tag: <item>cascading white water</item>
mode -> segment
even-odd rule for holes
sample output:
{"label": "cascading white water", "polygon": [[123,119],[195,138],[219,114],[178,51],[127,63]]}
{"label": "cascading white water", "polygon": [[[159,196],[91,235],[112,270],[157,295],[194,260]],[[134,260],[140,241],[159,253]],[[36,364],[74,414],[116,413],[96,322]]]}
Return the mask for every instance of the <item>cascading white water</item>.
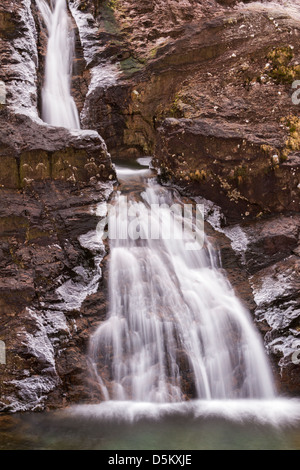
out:
{"label": "cascading white water", "polygon": [[78,113],[75,102],[71,94],[71,82],[74,53],[74,36],[70,19],[68,13],[66,0],[50,0],[50,5],[44,0],[37,0],[37,4],[41,12],[47,28],[48,34],[48,42],[45,67],[45,77],[44,86],[42,92],[42,119],[50,125],[64,127],[70,129],[80,129],[80,122]]}
{"label": "cascading white water", "polygon": [[[104,399],[111,400],[167,403],[184,401],[189,396],[200,399],[223,399],[250,398],[268,399],[276,397],[272,378],[261,340],[247,312],[238,299],[222,272],[217,266],[217,255],[207,241],[202,249],[188,251],[187,244],[191,242],[180,237],[183,220],[177,215],[171,239],[162,236],[158,239],[152,239],[146,236],[147,227],[160,227],[161,233],[168,233],[172,192],[149,181],[140,201],[132,201],[131,206],[138,215],[139,230],[145,235],[135,241],[130,237],[110,241],[109,283],[110,309],[107,320],[101,324],[91,339],[90,356],[94,369],[97,373]],[[116,211],[113,222],[119,229],[118,233],[125,235],[128,225],[128,213],[124,195],[118,194],[115,201]],[[152,204],[159,204],[161,209],[153,210]]]}

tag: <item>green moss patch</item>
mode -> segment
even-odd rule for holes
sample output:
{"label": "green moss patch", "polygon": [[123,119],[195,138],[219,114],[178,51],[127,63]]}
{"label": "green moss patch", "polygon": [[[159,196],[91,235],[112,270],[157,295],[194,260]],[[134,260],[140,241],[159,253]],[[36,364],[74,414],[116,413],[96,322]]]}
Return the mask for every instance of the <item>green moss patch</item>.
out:
{"label": "green moss patch", "polygon": [[287,127],[289,131],[289,135],[287,140],[285,143],[285,147],[281,154],[283,160],[287,159],[289,154],[293,152],[300,151],[300,118],[296,116],[290,116],[286,118],[281,119],[283,120],[282,121]]}
{"label": "green moss patch", "polygon": [[294,81],[300,78],[300,65],[295,65],[291,64],[294,57],[293,50],[290,46],[285,46],[274,49],[268,54],[267,59],[271,63],[271,68],[268,72],[268,74],[276,83],[281,84],[290,84]]}
{"label": "green moss patch", "polygon": [[130,57],[120,62],[120,66],[122,70],[125,75],[131,75],[141,70],[145,65],[144,63],[132,57]]}

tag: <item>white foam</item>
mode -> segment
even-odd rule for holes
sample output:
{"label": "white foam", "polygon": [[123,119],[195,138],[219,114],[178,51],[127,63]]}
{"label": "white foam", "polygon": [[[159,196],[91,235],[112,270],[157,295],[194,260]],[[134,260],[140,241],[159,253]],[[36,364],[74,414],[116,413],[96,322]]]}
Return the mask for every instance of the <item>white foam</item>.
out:
{"label": "white foam", "polygon": [[161,420],[169,416],[180,416],[188,418],[203,419],[219,418],[240,423],[246,423],[250,421],[265,425],[279,426],[300,424],[300,400],[296,399],[291,399],[279,398],[272,400],[199,400],[168,404],[157,404],[145,402],[119,401],[109,401],[96,405],[80,405],[69,408],[66,412],[69,415],[78,415],[84,418],[108,421],[136,422],[143,419],[156,420]]}
{"label": "white foam", "polygon": [[149,171],[148,169],[141,169],[125,168],[118,166],[116,166],[117,175],[120,177],[125,176],[130,176],[135,175],[140,176],[147,175]]}

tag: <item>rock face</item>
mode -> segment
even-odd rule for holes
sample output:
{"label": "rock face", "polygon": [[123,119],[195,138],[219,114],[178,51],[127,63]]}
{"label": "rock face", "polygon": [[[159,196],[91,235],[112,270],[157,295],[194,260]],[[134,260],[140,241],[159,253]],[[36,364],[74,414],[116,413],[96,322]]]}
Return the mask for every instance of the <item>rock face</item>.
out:
{"label": "rock face", "polygon": [[37,70],[38,64],[37,33],[32,11],[30,7],[31,2],[28,0],[24,0],[20,2],[12,2],[5,0],[1,3],[0,12],[0,25],[1,65],[0,80],[4,81],[6,88],[6,102],[14,109],[29,114],[33,116],[37,116],[37,101],[38,97],[37,88]]}
{"label": "rock face", "polygon": [[35,182],[20,193],[6,189],[1,192],[0,224],[1,228],[0,247],[0,266],[1,270],[0,293],[0,337],[6,347],[6,364],[1,365],[0,408],[7,411],[40,410],[46,407],[59,407],[69,403],[88,400],[92,401],[97,388],[89,387],[90,379],[87,361],[88,339],[105,313],[105,281],[102,274],[102,261],[106,250],[100,239],[95,243],[97,224],[100,220],[95,211],[106,201],[112,190],[112,183],[87,186],[79,188],[64,181]]}
{"label": "rock face", "polygon": [[[279,2],[276,6],[271,2],[258,3],[173,1],[163,2],[138,2],[130,0],[120,3],[85,1],[80,14],[92,16],[98,28],[94,30],[99,46],[90,61],[90,69],[103,71],[99,82],[89,90],[82,116],[84,126],[96,129],[104,138],[112,155],[124,159],[145,155],[154,155],[153,163],[159,172],[162,183],[176,186],[183,194],[205,198],[209,221],[214,225],[214,209],[210,215],[211,201],[219,207],[218,214],[222,214],[220,230],[225,232],[237,255],[237,264],[233,264],[229,249],[222,249],[224,265],[232,281],[258,321],[273,363],[279,389],[285,393],[299,394],[299,364],[292,358],[298,347],[299,307],[297,259],[299,255],[299,204],[300,200],[299,151],[299,121],[297,85],[292,83],[300,78],[299,59],[299,11],[293,3]],[[282,274],[282,288],[274,297],[262,294],[270,276],[275,280],[277,271]],[[244,271],[245,280],[237,279],[237,265]],[[278,317],[285,317],[288,312],[281,328]],[[278,308],[272,316],[275,303]]]}
{"label": "rock face", "polygon": [[[185,193],[200,194],[222,206],[224,212],[230,221],[236,221],[244,217],[275,213],[285,211],[297,212],[299,208],[299,165],[300,159],[298,155],[290,155],[289,160],[280,163],[273,162],[272,155],[264,153],[265,140],[260,137],[264,133],[262,125],[257,131],[257,135],[251,134],[251,129],[226,122],[220,123],[211,119],[179,119],[169,118],[164,121],[163,125],[159,130],[159,137],[157,141],[156,165],[160,168],[162,181],[172,181],[180,186]],[[274,130],[274,139],[278,139],[278,134]]]}
{"label": "rock face", "polygon": [[[50,127],[41,120],[39,107],[45,49],[46,44],[43,28],[36,6],[27,0],[20,2],[2,2],[0,9],[1,72],[2,90],[0,109],[0,338],[5,346],[5,361],[1,355],[0,411],[37,410],[93,398],[93,387],[88,387],[89,379],[87,359],[88,338],[105,312],[104,281],[101,264],[105,253],[105,248],[96,229],[100,218],[96,213],[100,206],[107,201],[112,191],[116,175],[104,141],[95,130],[72,131],[62,128]],[[84,92],[85,75],[81,73],[83,56],[81,48],[77,47],[76,66],[74,70],[74,86]],[[78,91],[76,100],[80,109],[83,105],[81,95]],[[99,236],[96,249],[95,239]]]}
{"label": "rock face", "polygon": [[[112,155],[125,158],[154,154],[156,167],[161,171],[162,181],[174,183],[190,194],[201,194],[222,206],[227,216],[235,219],[246,213],[253,215],[285,211],[299,211],[299,118],[292,83],[300,77],[298,36],[299,24],[292,9],[265,5],[229,7],[205,2],[141,2],[127,1],[112,7],[110,2],[95,3],[90,10],[97,13],[99,27],[97,39],[102,45],[91,58],[92,70],[101,70],[103,75],[97,86],[91,88],[87,96],[83,118],[84,127],[96,129],[104,138]],[[108,10],[111,22],[106,21]]]}

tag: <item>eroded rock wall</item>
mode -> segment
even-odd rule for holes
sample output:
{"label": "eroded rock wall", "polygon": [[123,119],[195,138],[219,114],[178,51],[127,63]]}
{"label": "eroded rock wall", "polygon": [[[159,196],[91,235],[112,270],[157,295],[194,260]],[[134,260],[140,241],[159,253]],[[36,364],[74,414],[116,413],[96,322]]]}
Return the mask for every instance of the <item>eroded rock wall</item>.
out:
{"label": "eroded rock wall", "polygon": [[[246,300],[263,335],[272,361],[279,391],[299,395],[299,364],[293,362],[293,354],[298,349],[299,310],[298,282],[300,182],[299,111],[293,83],[300,78],[299,59],[300,12],[293,2],[232,2],[191,2],[187,1],[151,2],[130,2],[82,2],[83,10],[94,16],[101,45],[95,64],[114,67],[114,81],[103,79],[103,83],[93,88],[87,96],[83,122],[86,127],[92,126],[101,133],[114,157],[126,159],[143,155],[152,155],[163,184],[175,185],[184,195],[205,198],[208,218],[214,226],[215,220],[212,202],[217,205],[216,213],[222,214],[219,230],[225,231],[247,280],[241,284],[236,279],[231,254],[223,258],[230,279],[238,286],[239,295]],[[282,287],[268,295],[270,281]]]}
{"label": "eroded rock wall", "polygon": [[[186,192],[204,195],[222,206],[228,217],[234,218],[285,211],[299,211],[299,128],[298,107],[294,100],[296,91],[291,86],[300,76],[298,36],[299,22],[292,9],[253,4],[233,6],[202,2],[178,2],[157,2],[138,5],[134,2],[99,2],[89,11],[97,11],[96,20],[98,38],[103,44],[94,56],[97,72],[111,68],[111,80],[105,80],[91,89],[87,96],[83,118],[84,126],[96,129],[104,138],[112,155],[118,158],[128,158],[154,154],[154,161],[162,176],[162,181],[177,184]],[[110,22],[105,21],[109,10]],[[111,32],[112,21],[115,29]]]}
{"label": "eroded rock wall", "polygon": [[[84,130],[73,131],[49,126],[40,119],[40,99],[47,39],[43,23],[35,3],[28,0],[13,2],[4,0],[0,8],[0,30],[1,60],[0,75],[2,94],[0,108],[0,338],[5,344],[5,365],[1,355],[0,374],[0,411],[42,410],[46,407],[60,407],[73,402],[92,400],[97,388],[90,386],[87,360],[88,338],[105,312],[104,278],[101,264],[107,251],[100,239],[95,243],[98,234],[96,230],[100,217],[97,212],[110,196],[116,176],[105,142],[96,131]],[[89,81],[89,72],[85,73],[85,63],[78,30],[74,66],[73,91],[79,110],[82,108]]]}

